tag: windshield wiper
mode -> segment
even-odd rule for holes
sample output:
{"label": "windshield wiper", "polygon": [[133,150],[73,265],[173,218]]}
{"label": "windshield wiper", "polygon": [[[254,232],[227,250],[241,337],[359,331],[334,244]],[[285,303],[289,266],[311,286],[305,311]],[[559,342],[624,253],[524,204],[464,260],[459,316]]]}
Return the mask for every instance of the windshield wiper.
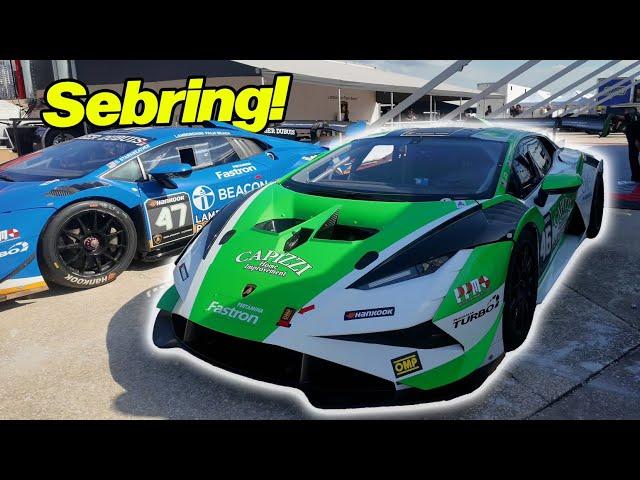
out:
{"label": "windshield wiper", "polygon": [[8,176],[4,175],[1,172],[0,174],[0,180],[3,180],[11,182],[15,182],[15,179],[12,178]]}

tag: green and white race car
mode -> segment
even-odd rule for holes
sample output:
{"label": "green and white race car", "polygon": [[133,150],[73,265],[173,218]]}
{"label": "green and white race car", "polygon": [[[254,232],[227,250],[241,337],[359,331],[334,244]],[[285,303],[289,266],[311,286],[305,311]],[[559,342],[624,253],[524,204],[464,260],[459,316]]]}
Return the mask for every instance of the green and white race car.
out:
{"label": "green and white race car", "polygon": [[260,380],[300,388],[313,404],[323,408],[414,403],[451,398],[478,387],[508,351],[516,349],[526,339],[537,303],[542,301],[583,239],[597,236],[603,219],[603,162],[587,154],[555,145],[550,139],[535,133],[497,128],[430,128],[399,130],[353,141],[323,155],[278,181],[241,198],[221,210],[191,242],[176,261],[174,284],[161,298],[152,338],[158,348],[180,347],[216,366]]}

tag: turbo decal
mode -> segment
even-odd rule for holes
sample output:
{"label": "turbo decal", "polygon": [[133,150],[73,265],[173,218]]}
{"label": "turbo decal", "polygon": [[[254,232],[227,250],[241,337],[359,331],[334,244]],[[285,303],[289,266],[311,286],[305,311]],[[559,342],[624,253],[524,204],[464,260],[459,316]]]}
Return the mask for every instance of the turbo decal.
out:
{"label": "turbo decal", "polygon": [[[267,250],[264,254],[261,249],[256,251],[246,251],[237,255],[235,259],[236,263],[247,263],[244,267],[246,270],[266,273],[277,276],[285,277],[289,270],[299,276],[313,267],[307,261],[293,254],[274,251],[275,250]],[[281,266],[286,268],[287,270],[280,270]],[[254,264],[259,261],[258,265]]]}
{"label": "turbo decal", "polygon": [[219,315],[238,320],[255,325],[259,321],[260,316],[263,312],[262,308],[257,307],[244,303],[240,302],[235,305],[235,307],[227,307],[215,300],[207,307],[206,311],[215,313]]}
{"label": "turbo decal", "polygon": [[4,230],[0,230],[0,242],[3,242],[11,240],[16,240],[20,238],[20,234],[18,229],[12,228]]}
{"label": "turbo decal", "polygon": [[457,303],[460,304],[465,303],[481,295],[484,291],[490,287],[490,279],[483,275],[478,278],[472,280],[462,285],[455,288],[454,292]]}
{"label": "turbo decal", "polygon": [[366,318],[371,318],[393,316],[395,315],[395,307],[383,307],[375,309],[369,309],[352,311],[348,311],[344,313],[344,321]]}
{"label": "turbo decal", "polygon": [[399,378],[418,371],[422,370],[422,367],[417,351],[410,354],[401,356],[391,360],[392,367],[396,378]]}
{"label": "turbo decal", "polygon": [[491,297],[489,305],[477,311],[471,312],[467,314],[457,318],[452,321],[454,328],[458,328],[459,326],[463,326],[473,321],[482,317],[486,314],[492,311],[497,308],[500,304],[500,295],[497,294]]}
{"label": "turbo decal", "polygon": [[3,257],[14,255],[28,251],[29,247],[29,242],[19,242],[13,245],[8,249],[0,252],[0,258],[5,258]]}

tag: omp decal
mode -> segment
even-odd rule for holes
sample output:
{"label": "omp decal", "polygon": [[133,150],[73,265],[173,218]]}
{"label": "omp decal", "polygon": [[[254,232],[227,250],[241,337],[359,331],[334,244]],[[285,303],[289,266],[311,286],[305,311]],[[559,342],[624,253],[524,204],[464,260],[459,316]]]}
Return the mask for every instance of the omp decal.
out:
{"label": "omp decal", "polygon": [[14,255],[28,251],[29,247],[29,243],[24,241],[15,244],[10,247],[6,250],[0,251],[0,259],[8,256]]}
{"label": "omp decal", "polygon": [[496,294],[491,297],[489,305],[485,307],[475,311],[470,312],[464,315],[454,319],[452,322],[455,328],[466,325],[474,320],[481,318],[486,314],[498,308],[500,304],[500,295]]}
{"label": "omp decal", "polygon": [[396,378],[400,378],[409,374],[422,370],[422,367],[417,351],[410,354],[401,356],[391,360],[392,367]]}
{"label": "omp decal", "polygon": [[221,171],[216,171],[215,173],[218,179],[232,178],[236,176],[241,175],[252,172],[257,171],[256,167],[250,163],[243,164],[235,164],[231,170]]}
{"label": "omp decal", "polygon": [[[293,254],[280,252],[272,250],[267,250],[264,254],[261,249],[255,252],[251,251],[243,252],[237,255],[235,261],[238,263],[245,263],[245,270],[260,272],[282,277],[287,275],[287,270],[292,272],[299,276],[313,267],[307,261]],[[286,270],[279,268],[283,266]]]}
{"label": "omp decal", "polygon": [[215,194],[213,190],[209,187],[205,185],[200,185],[194,189],[192,193],[192,197],[193,203],[196,208],[201,211],[206,211],[210,209],[214,205],[215,201]]}
{"label": "omp decal", "polygon": [[263,312],[263,308],[256,307],[245,303],[239,302],[233,307],[227,307],[215,300],[207,307],[207,312],[212,312],[222,316],[243,321],[243,322],[250,323],[255,325],[259,320],[260,316]]}
{"label": "omp decal", "polygon": [[112,272],[107,275],[103,275],[98,277],[92,278],[81,278],[71,274],[67,274],[64,279],[69,282],[81,286],[95,286],[104,284],[113,281],[117,276],[116,272]]}
{"label": "omp decal", "polygon": [[3,242],[11,240],[16,240],[20,238],[20,234],[18,229],[12,228],[4,230],[0,230],[0,242]]}
{"label": "omp decal", "polygon": [[360,310],[352,311],[348,311],[344,313],[344,321],[366,318],[371,318],[393,316],[395,315],[395,307],[380,307],[382,308]]}
{"label": "omp decal", "polygon": [[457,303],[460,304],[465,303],[477,297],[490,287],[490,279],[483,275],[455,288],[454,292]]}

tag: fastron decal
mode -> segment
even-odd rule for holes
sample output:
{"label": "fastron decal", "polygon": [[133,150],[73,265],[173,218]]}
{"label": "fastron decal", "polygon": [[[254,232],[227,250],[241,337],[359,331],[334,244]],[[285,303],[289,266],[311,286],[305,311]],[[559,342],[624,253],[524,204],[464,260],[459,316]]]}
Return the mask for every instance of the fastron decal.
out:
{"label": "fastron decal", "polygon": [[[293,254],[280,252],[272,250],[247,251],[238,254],[235,260],[238,263],[245,263],[245,270],[260,272],[282,277],[285,277],[289,270],[299,276],[313,267],[307,261]],[[283,266],[286,270],[279,268]]]}
{"label": "fastron decal", "polygon": [[245,303],[239,302],[233,307],[227,307],[215,300],[206,308],[206,312],[213,312],[219,315],[238,320],[255,325],[259,321],[260,316],[263,312],[263,308],[256,307]]}
{"label": "fastron decal", "polygon": [[486,314],[496,309],[500,304],[500,295],[497,294],[490,298],[490,303],[485,307],[477,311],[474,311],[453,320],[454,328],[458,328],[459,326],[463,326],[473,321],[482,317]]}
{"label": "fastron decal", "polygon": [[380,307],[382,308],[352,311],[348,311],[344,313],[344,321],[366,318],[370,318],[391,316],[395,316],[395,307]]}
{"label": "fastron decal", "polygon": [[483,275],[455,288],[454,292],[457,303],[461,304],[471,300],[481,295],[490,285],[490,279]]}
{"label": "fastron decal", "polygon": [[422,370],[422,367],[417,351],[410,354],[401,356],[391,360],[391,362],[394,372],[396,379],[412,373]]}
{"label": "fastron decal", "polygon": [[234,166],[231,170],[223,171],[216,171],[215,173],[218,179],[223,179],[230,178],[248,173],[253,172],[257,170],[255,166],[249,163],[244,164],[238,164]]}

